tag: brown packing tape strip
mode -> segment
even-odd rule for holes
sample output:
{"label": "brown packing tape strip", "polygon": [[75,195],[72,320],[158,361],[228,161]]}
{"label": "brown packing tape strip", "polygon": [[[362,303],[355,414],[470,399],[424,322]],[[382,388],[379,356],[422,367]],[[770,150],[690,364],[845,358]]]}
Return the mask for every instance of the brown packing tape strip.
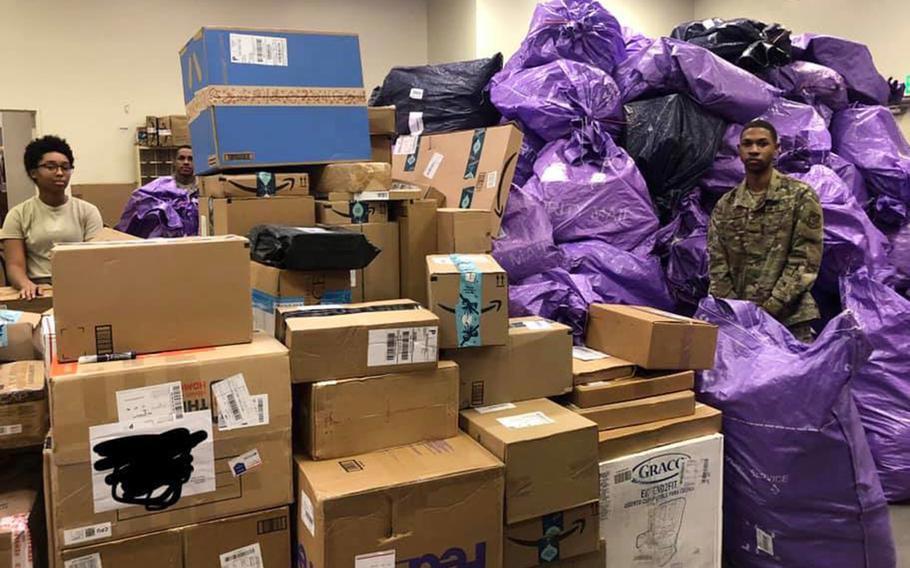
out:
{"label": "brown packing tape strip", "polygon": [[366,95],[363,88],[275,87],[245,86],[208,86],[196,92],[193,98],[186,106],[188,122],[192,122],[205,110],[213,106],[366,106]]}

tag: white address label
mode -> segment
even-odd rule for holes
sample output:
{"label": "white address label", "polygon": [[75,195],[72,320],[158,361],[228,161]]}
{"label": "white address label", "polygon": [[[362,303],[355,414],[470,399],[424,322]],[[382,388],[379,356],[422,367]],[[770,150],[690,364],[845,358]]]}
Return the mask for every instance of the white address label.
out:
{"label": "white address label", "polygon": [[64,568],[103,568],[100,553],[95,553],[90,555],[80,557],[70,560],[64,561]]}
{"label": "white address label", "polygon": [[499,404],[480,407],[475,407],[474,409],[477,413],[481,414],[485,414],[497,412],[516,408],[516,405],[512,403],[503,403]]}
{"label": "white address label", "polygon": [[112,537],[112,526],[110,522],[66,530],[64,532],[64,545],[70,545],[88,542]]}
{"label": "white address label", "polygon": [[315,523],[315,515],[313,503],[305,492],[301,491],[301,497],[300,501],[301,505],[301,520],[304,524],[310,534],[315,537],[316,524]]}
{"label": "white address label", "polygon": [[609,355],[596,350],[581,346],[573,346],[572,353],[573,358],[583,361],[592,361],[604,359],[609,357]]}
{"label": "white address label", "polygon": [[6,436],[18,434],[22,434],[23,428],[21,424],[13,424],[11,425],[4,425],[0,426],[0,436]]}
{"label": "white address label", "polygon": [[262,464],[261,456],[256,448],[228,461],[228,463],[233,477],[239,477]]}
{"label": "white address label", "polygon": [[273,37],[231,33],[229,37],[231,54],[231,62],[237,64],[249,64],[273,66],[288,66],[287,38]]}
{"label": "white address label", "polygon": [[497,419],[498,422],[509,429],[521,429],[551,424],[556,422],[541,411],[534,412],[506,417]]}
{"label": "white address label", "polygon": [[437,152],[432,154],[423,173],[424,177],[428,179],[433,179],[435,176],[444,158],[443,154]]}
{"label": "white address label", "polygon": [[221,568],[263,568],[263,562],[259,542],[254,544],[227,552],[219,555],[220,564]]}
{"label": "white address label", "polygon": [[433,326],[384,329],[369,331],[368,342],[368,366],[372,367],[377,366],[396,365],[437,361],[438,355],[438,327]]}
{"label": "white address label", "polygon": [[396,550],[385,551],[365,554],[355,556],[354,568],[395,568],[396,562]]}
{"label": "white address label", "polygon": [[132,422],[146,420],[152,421],[182,419],[184,406],[181,383],[177,381],[169,383],[138,388],[121,390],[116,393],[118,416],[119,422]]}

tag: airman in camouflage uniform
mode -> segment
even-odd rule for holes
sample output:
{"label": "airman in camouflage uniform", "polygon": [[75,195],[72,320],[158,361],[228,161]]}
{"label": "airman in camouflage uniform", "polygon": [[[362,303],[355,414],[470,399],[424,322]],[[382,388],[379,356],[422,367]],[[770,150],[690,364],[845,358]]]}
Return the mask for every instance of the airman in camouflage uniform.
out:
{"label": "airman in camouflage uniform", "polygon": [[[756,121],[745,127],[740,146],[740,154],[747,167],[747,180],[721,198],[712,215],[708,233],[708,244],[710,259],[710,294],[716,297],[746,300],[756,303],[790,329],[797,339],[810,343],[813,336],[811,322],[819,317],[819,311],[810,291],[818,275],[822,254],[822,209],[816,192],[808,185],[779,173],[770,164],[777,150],[777,135],[772,126]],[[764,137],[773,144],[773,152],[755,140]]]}

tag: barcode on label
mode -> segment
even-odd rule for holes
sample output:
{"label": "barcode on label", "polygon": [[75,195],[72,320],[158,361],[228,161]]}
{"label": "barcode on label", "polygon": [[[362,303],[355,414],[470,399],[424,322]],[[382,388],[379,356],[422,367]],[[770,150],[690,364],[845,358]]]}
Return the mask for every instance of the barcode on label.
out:
{"label": "barcode on label", "polygon": [[229,393],[226,397],[228,404],[233,420],[238,421],[238,422],[243,420],[243,415],[238,402],[236,398],[233,393]]}
{"label": "barcode on label", "polygon": [[479,191],[485,189],[486,185],[487,173],[481,172],[478,176],[476,180],[475,189]]}
{"label": "barcode on label", "polygon": [[108,538],[112,535],[111,522],[86,527],[82,527],[74,529],[64,530],[64,544],[68,545],[106,538]]}
{"label": "barcode on label", "polygon": [[0,426],[0,436],[4,436],[18,434],[22,433],[23,429],[21,424],[14,424],[12,425],[8,425]]}
{"label": "barcode on label", "polygon": [[765,553],[771,556],[774,556],[774,547],[773,536],[760,528],[761,527],[756,526],[756,544],[757,550]]}
{"label": "barcode on label", "polygon": [[259,568],[263,566],[261,551],[259,543],[255,544],[228,552],[219,556],[221,568]]}
{"label": "barcode on label", "polygon": [[395,361],[396,353],[396,349],[397,337],[396,333],[392,332],[387,334],[386,339],[386,361]]}
{"label": "barcode on label", "polygon": [[710,477],[711,479],[710,470],[710,463],[709,459],[703,459],[702,470],[701,483],[706,484],[710,483]]}
{"label": "barcode on label", "polygon": [[438,327],[414,327],[392,329],[370,330],[368,336],[368,367],[429,362],[438,360]]}
{"label": "barcode on label", "polygon": [[410,330],[404,330],[401,334],[399,357],[401,361],[410,362]]}
{"label": "barcode on label", "polygon": [[176,384],[171,386],[170,393],[173,412],[175,419],[179,420],[183,418],[183,407],[182,384]]}
{"label": "barcode on label", "polygon": [[99,553],[95,553],[90,555],[68,560],[64,562],[64,568],[102,568],[102,561]]}
{"label": "barcode on label", "polygon": [[614,484],[618,484],[626,482],[631,480],[632,476],[632,470],[627,470],[617,473],[614,477]]}

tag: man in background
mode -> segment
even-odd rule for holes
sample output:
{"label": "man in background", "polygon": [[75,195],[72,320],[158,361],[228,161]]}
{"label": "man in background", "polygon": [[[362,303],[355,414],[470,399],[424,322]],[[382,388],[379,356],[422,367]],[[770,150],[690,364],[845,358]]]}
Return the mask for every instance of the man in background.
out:
{"label": "man in background", "polygon": [[196,178],[194,174],[193,152],[191,147],[187,145],[178,147],[175,159],[175,170],[173,178],[178,188],[182,189],[190,193],[197,191]]}

